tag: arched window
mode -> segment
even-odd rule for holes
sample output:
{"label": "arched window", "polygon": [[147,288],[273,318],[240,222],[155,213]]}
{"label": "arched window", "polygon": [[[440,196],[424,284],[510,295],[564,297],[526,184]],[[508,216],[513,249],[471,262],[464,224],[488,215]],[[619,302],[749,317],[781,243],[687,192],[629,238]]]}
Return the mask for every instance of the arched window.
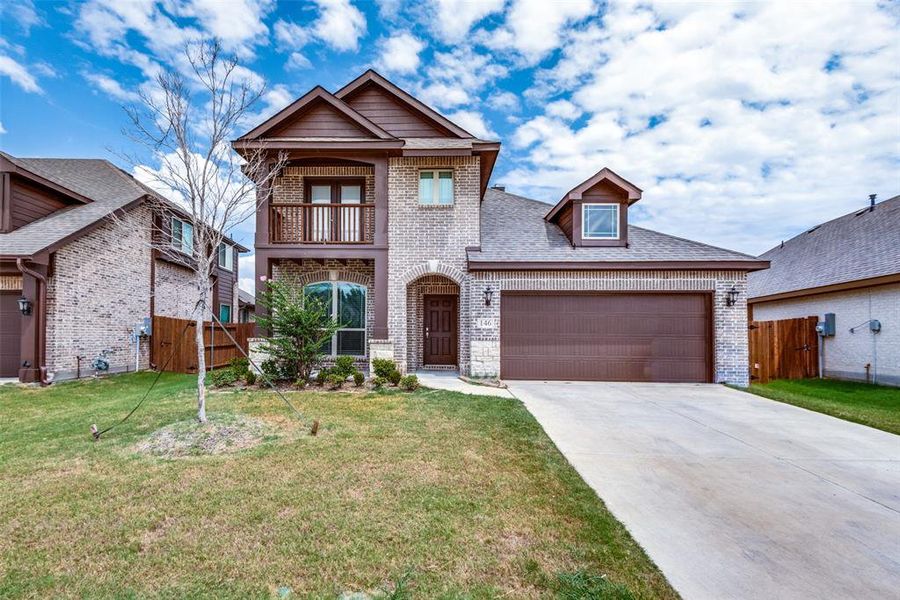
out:
{"label": "arched window", "polygon": [[366,351],[366,286],[344,282],[317,282],[304,286],[304,298],[315,298],[326,307],[329,315],[334,317],[342,327],[323,348],[324,353],[332,355],[346,355],[363,356]]}

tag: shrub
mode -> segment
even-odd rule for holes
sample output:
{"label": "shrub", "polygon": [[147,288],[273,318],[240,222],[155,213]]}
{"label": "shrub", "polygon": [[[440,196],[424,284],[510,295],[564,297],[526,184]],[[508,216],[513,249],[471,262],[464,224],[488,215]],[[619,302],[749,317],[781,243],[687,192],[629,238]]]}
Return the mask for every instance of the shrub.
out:
{"label": "shrub", "polygon": [[293,370],[290,364],[277,361],[273,359],[267,359],[259,366],[265,378],[272,382],[291,381],[296,378],[296,374]]}
{"label": "shrub", "polygon": [[243,374],[249,371],[250,364],[248,359],[242,356],[233,358],[230,362],[230,366],[236,373]]}
{"label": "shrub", "polygon": [[224,387],[233,385],[241,378],[237,372],[229,366],[211,371],[207,375],[207,382],[213,387]]}
{"label": "shrub", "polygon": [[373,385],[373,389],[377,390],[381,390],[384,386],[386,382],[385,378],[377,376],[372,381]]}
{"label": "shrub", "polygon": [[255,372],[248,369],[244,374],[244,378],[246,385],[251,386],[255,384],[257,380],[257,375]]}
{"label": "shrub", "polygon": [[401,373],[397,369],[393,369],[389,374],[387,378],[390,383],[394,386],[397,386],[402,378]]}
{"label": "shrub", "polygon": [[294,383],[294,386],[300,389],[304,389],[308,385],[309,381],[303,378],[297,378]]}
{"label": "shrub", "polygon": [[324,385],[327,379],[330,375],[329,369],[325,368],[321,368],[316,375],[315,380],[316,385]]}
{"label": "shrub", "polygon": [[382,378],[387,379],[389,378],[391,372],[396,370],[396,366],[393,360],[389,359],[372,359],[372,367],[375,375]]}
{"label": "shrub", "polygon": [[411,374],[401,378],[399,384],[402,389],[408,391],[414,391],[418,388],[420,384],[418,379],[416,375]]}
{"label": "shrub", "polygon": [[326,381],[328,388],[334,390],[340,389],[345,381],[345,378],[337,374],[332,373],[327,376]]}
{"label": "shrub", "polygon": [[357,370],[353,374],[353,379],[355,387],[361,387],[365,381],[365,377],[363,373]]}
{"label": "shrub", "polygon": [[346,377],[350,377],[356,371],[355,364],[355,360],[353,356],[340,355],[336,358],[335,365],[332,369],[333,373]]}

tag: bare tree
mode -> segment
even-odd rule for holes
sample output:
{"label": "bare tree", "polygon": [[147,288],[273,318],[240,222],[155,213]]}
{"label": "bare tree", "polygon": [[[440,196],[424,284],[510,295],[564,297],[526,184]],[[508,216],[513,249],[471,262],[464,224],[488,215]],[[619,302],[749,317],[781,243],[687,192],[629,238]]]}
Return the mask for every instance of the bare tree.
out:
{"label": "bare tree", "polygon": [[[157,170],[147,169],[134,153],[124,157],[157,193],[151,201],[155,217],[150,243],[158,251],[179,257],[179,262],[192,271],[196,302],[192,316],[195,321],[198,372],[197,387],[197,419],[206,423],[206,370],[203,335],[203,317],[211,311],[208,301],[212,292],[210,279],[216,266],[218,250],[228,232],[255,214],[284,163],[284,155],[272,156],[264,147],[246,151],[239,157],[229,145],[265,90],[263,84],[241,67],[236,57],[225,54],[219,41],[191,42],[184,48],[185,72],[165,68],[156,77],[154,89],[141,92],[139,103],[125,108],[131,124],[125,135],[145,150],[149,150],[162,166]],[[187,225],[171,228],[173,216]],[[183,246],[183,255],[173,246]]]}

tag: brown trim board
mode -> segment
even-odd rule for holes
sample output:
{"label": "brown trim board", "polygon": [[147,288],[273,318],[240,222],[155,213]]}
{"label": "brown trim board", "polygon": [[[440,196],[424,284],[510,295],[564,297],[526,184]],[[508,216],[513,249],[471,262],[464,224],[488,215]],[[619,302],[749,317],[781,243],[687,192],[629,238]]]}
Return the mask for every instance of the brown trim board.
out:
{"label": "brown trim board", "polygon": [[754,297],[748,299],[748,303],[752,304],[778,300],[830,293],[848,290],[884,285],[895,283],[900,283],[900,273],[829,285],[790,291],[786,292]]}
{"label": "brown trim board", "polygon": [[750,260],[742,261],[624,261],[617,262],[609,261],[548,261],[544,262],[532,261],[488,261],[468,260],[468,271],[515,271],[554,270],[571,271],[604,270],[730,270],[753,271],[769,268],[769,261]]}

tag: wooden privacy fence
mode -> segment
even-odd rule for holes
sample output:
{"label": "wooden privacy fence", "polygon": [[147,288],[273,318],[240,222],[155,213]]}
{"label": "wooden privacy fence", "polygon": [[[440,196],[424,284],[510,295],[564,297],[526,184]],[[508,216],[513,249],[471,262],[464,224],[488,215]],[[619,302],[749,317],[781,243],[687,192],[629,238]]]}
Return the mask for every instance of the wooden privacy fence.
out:
{"label": "wooden privacy fence", "polygon": [[[154,316],[151,339],[151,362],[158,368],[166,371],[186,373],[196,373],[198,368],[195,335],[196,324],[191,320]],[[224,326],[237,343],[237,347],[217,322],[211,327],[211,321],[205,321],[203,333],[207,369],[228,366],[232,359],[243,356],[240,350],[248,351],[248,338],[252,337],[255,323],[229,323]]]}
{"label": "wooden privacy fence", "polygon": [[751,380],[756,383],[766,383],[773,379],[793,379],[818,377],[818,335],[815,329],[819,317],[810,317],[770,321],[752,321],[749,325],[750,367]]}

